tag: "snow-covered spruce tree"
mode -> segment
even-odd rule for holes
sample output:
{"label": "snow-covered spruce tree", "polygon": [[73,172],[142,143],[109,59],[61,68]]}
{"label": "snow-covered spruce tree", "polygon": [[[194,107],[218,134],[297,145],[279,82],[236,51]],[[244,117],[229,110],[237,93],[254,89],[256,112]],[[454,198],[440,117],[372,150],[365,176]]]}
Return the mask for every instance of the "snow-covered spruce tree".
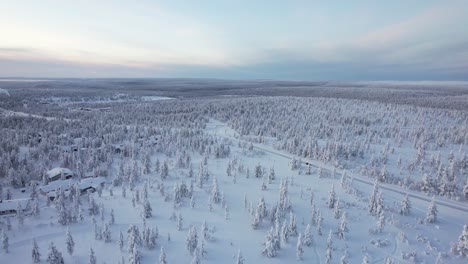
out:
{"label": "snow-covered spruce tree", "polygon": [[192,195],[190,201],[190,206],[192,209],[195,208],[195,203],[196,205],[194,195]]}
{"label": "snow-covered spruce tree", "polygon": [[7,222],[6,227],[7,225],[7,230],[10,231],[11,229],[11,224],[10,219],[8,216],[6,222]]}
{"label": "snow-covered spruce tree", "polygon": [[13,198],[12,195],[10,188],[7,188],[6,193],[5,200],[11,200]]}
{"label": "snow-covered spruce tree", "polygon": [[225,208],[226,204],[224,192],[222,192],[221,195],[221,204],[222,208]]}
{"label": "snow-covered spruce tree", "polygon": [[229,218],[229,209],[228,205],[225,205],[225,220],[228,220]]}
{"label": "snow-covered spruce tree", "polygon": [[130,225],[129,229],[127,231],[127,248],[129,253],[131,253],[135,245],[141,245],[141,240],[140,233],[138,229],[139,228],[134,225]]}
{"label": "snow-covered spruce tree", "polygon": [[141,190],[137,189],[136,188],[134,196],[136,203],[140,204],[138,203],[140,203],[140,191]]}
{"label": "snow-covered spruce tree", "polygon": [[288,228],[287,221],[285,220],[282,226],[281,231],[281,244],[282,246],[286,245],[289,241],[289,233]]}
{"label": "snow-covered spruce tree", "polygon": [[67,226],[66,237],[66,241],[67,251],[70,256],[73,255],[75,244],[74,240],[72,236],[68,227]]}
{"label": "snow-covered spruce tree", "polygon": [[330,264],[332,261],[332,251],[333,243],[332,236],[332,232],[330,229],[329,234],[327,239],[326,250],[326,258],[325,262],[328,264]]}
{"label": "snow-covered spruce tree", "polygon": [[322,236],[322,226],[323,218],[319,209],[318,208],[317,219],[317,227],[316,227],[318,235]]}
{"label": "snow-covered spruce tree", "polygon": [[108,223],[107,222],[104,226],[104,231],[103,229],[102,236],[103,238],[105,243],[107,243],[111,242],[111,231]]}
{"label": "snow-covered spruce tree", "polygon": [[261,197],[259,200],[257,207],[257,211],[259,212],[260,219],[264,219],[262,218],[266,217],[267,213],[266,204],[264,198],[265,197]]}
{"label": "snow-covered spruce tree", "polygon": [[121,189],[122,187],[122,197],[125,198],[126,198],[126,189],[125,185],[122,184]]}
{"label": "snow-covered spruce tree", "polygon": [[177,227],[178,231],[181,231],[183,227],[183,219],[181,213],[179,213],[177,219]]}
{"label": "snow-covered spruce tree", "polygon": [[245,264],[245,260],[242,255],[241,252],[241,250],[239,249],[237,254],[236,256],[236,260],[235,264]]}
{"label": "snow-covered spruce tree", "polygon": [[312,237],[313,237],[311,228],[310,224],[307,224],[306,228],[304,232],[304,236],[303,241],[304,245],[307,245],[305,246],[310,247],[312,244]]}
{"label": "snow-covered spruce tree", "polygon": [[47,261],[49,264],[63,264],[64,262],[64,260],[62,254],[56,248],[53,242],[50,242],[49,246],[49,250],[48,254]]}
{"label": "snow-covered spruce tree", "polygon": [[261,190],[264,191],[267,189],[265,178],[266,177],[262,177]]}
{"label": "snow-covered spruce tree", "polygon": [[119,238],[118,243],[120,251],[122,251],[124,246],[124,241],[123,234],[121,230],[119,230]]}
{"label": "snow-covered spruce tree", "polygon": [[143,191],[143,199],[146,200],[148,199],[148,190],[149,186],[147,185],[149,185],[147,179],[144,184]]}
{"label": "snow-covered spruce tree", "polygon": [[443,257],[441,252],[439,252],[435,261],[435,264],[444,264],[443,259],[442,261]]}
{"label": "snow-covered spruce tree", "polygon": [[341,215],[341,206],[339,198],[336,201],[336,203],[334,209],[334,217],[335,219],[339,219]]}
{"label": "snow-covered spruce tree", "polygon": [[260,223],[261,219],[259,210],[257,209],[255,212],[255,213],[252,219],[251,225],[254,230],[257,229]]}
{"label": "snow-covered spruce tree", "polygon": [[196,251],[195,250],[195,254],[194,254],[190,263],[193,264],[201,264],[201,263],[198,252]]}
{"label": "snow-covered spruce tree", "polygon": [[270,183],[275,180],[276,176],[275,177],[275,172],[274,167],[271,167],[269,171],[268,180],[269,178],[269,183]]}
{"label": "snow-covered spruce tree", "polygon": [[147,247],[150,249],[154,249],[156,246],[156,241],[158,237],[158,232],[157,227],[153,228],[152,228],[149,235],[149,241]]}
{"label": "snow-covered spruce tree", "polygon": [[40,261],[40,256],[41,256],[39,248],[37,243],[35,239],[33,239],[32,257],[32,262],[35,263],[39,263]]}
{"label": "snow-covered spruce tree", "polygon": [[430,204],[429,203],[428,211],[426,215],[425,222],[428,223],[435,223],[437,220],[437,214],[438,212],[435,200],[435,197],[433,197]]}
{"label": "snow-covered spruce tree", "polygon": [[311,215],[311,221],[310,221],[313,226],[317,225],[317,211],[315,207],[315,203],[312,202],[310,211]]}
{"label": "snow-covered spruce tree", "polygon": [[[31,186],[30,198],[33,200],[38,198],[38,194],[39,194],[37,186],[37,182],[36,181],[32,181],[30,186]],[[0,198],[1,200],[1,196],[0,194]]]}
{"label": "snow-covered spruce tree", "polygon": [[279,201],[279,208],[282,213],[283,217],[287,206],[288,192],[288,180],[283,178],[282,178],[280,183],[279,194],[280,194]]}
{"label": "snow-covered spruce tree", "polygon": [[210,195],[208,199],[208,203],[209,211],[212,212],[213,208],[213,199],[211,195]]}
{"label": "snow-covered spruce tree", "polygon": [[88,260],[88,264],[96,264],[97,262],[97,261],[94,250],[92,249],[94,248],[90,248]]}
{"label": "snow-covered spruce tree", "polygon": [[189,168],[188,175],[186,175],[190,178],[193,178],[194,174],[194,172],[192,163],[189,164]]}
{"label": "snow-covered spruce tree", "polygon": [[388,256],[386,256],[384,262],[386,264],[393,264],[394,263],[392,258],[391,258]]}
{"label": "snow-covered spruce tree", "polygon": [[164,161],[162,165],[161,164],[160,175],[161,180],[165,180],[168,177],[169,173],[169,168],[167,162],[168,161]]}
{"label": "snow-covered spruce tree", "polygon": [[198,242],[198,238],[196,228],[192,225],[187,236],[186,241],[186,248],[192,256],[197,248]]}
{"label": "snow-covered spruce tree", "polygon": [[340,239],[344,239],[345,237],[345,233],[348,232],[346,216],[346,213],[343,213],[342,215],[340,224],[337,231],[337,237]]}
{"label": "snow-covered spruce tree", "polygon": [[200,254],[201,258],[204,258],[206,256],[207,252],[205,248],[205,244],[204,240],[201,240],[201,241],[198,246],[197,250]]}
{"label": "snow-covered spruce tree", "polygon": [[111,209],[110,216],[109,224],[112,225],[116,222],[115,221],[114,211],[115,210]]}
{"label": "snow-covered spruce tree", "polygon": [[336,196],[334,188],[334,187],[333,183],[330,192],[329,190],[329,195],[327,200],[327,204],[329,208],[334,208],[336,200]]}
{"label": "snow-covered spruce tree", "polygon": [[159,264],[167,264],[165,251],[164,248],[165,247],[161,247],[159,259]]}
{"label": "snow-covered spruce tree", "polygon": [[3,229],[2,234],[2,247],[5,253],[8,253],[9,251],[9,238]]}
{"label": "snow-covered spruce tree", "polygon": [[377,181],[377,179],[374,183],[374,187],[371,195],[369,201],[368,209],[370,214],[374,216],[378,215],[377,214],[378,201],[379,189],[379,185]]}
{"label": "snow-covered spruce tree", "polygon": [[302,235],[303,234],[299,233],[296,246],[296,254],[297,260],[302,260],[302,256],[304,251],[302,247]]}
{"label": "snow-covered spruce tree", "polygon": [[36,198],[32,200],[31,211],[32,215],[36,217],[38,217],[40,213],[40,209],[37,198]]}
{"label": "snow-covered spruce tree", "polygon": [[63,224],[61,225],[66,225],[68,224],[69,216],[67,208],[65,206],[65,202],[60,202],[58,216],[58,223]]}
{"label": "snow-covered spruce tree", "polygon": [[230,177],[232,176],[232,165],[231,161],[229,161],[227,166],[226,173],[227,176]]}
{"label": "snow-covered spruce tree", "polygon": [[297,222],[296,217],[291,211],[290,213],[290,220],[288,228],[289,236],[297,236],[298,232],[297,231]]}
{"label": "snow-covered spruce tree", "polygon": [[147,200],[145,200],[143,204],[143,214],[144,218],[148,218],[152,217],[152,208],[150,202]]}
{"label": "snow-covered spruce tree", "polygon": [[158,159],[156,159],[154,166],[154,170],[156,173],[160,172],[160,166],[161,168],[160,160]]}
{"label": "snow-covered spruce tree", "polygon": [[17,206],[17,212],[16,216],[18,221],[18,224],[20,227],[24,225],[24,214],[23,209],[20,202],[19,202]]}
{"label": "snow-covered spruce tree", "polygon": [[384,206],[385,206],[382,192],[379,190],[377,198],[377,202],[376,215],[380,217],[384,212]]}
{"label": "snow-covered spruce tree", "polygon": [[88,206],[89,204],[88,211],[90,216],[95,215],[97,215],[99,212],[99,207],[92,196],[91,197],[91,193],[88,193]]}
{"label": "snow-covered spruce tree", "polygon": [[323,168],[321,165],[317,170],[317,173],[319,178],[323,178],[324,175]]}
{"label": "snow-covered spruce tree", "polygon": [[411,207],[411,202],[410,202],[408,194],[407,193],[401,203],[400,208],[400,214],[403,215],[409,215]]}
{"label": "snow-covered spruce tree", "polygon": [[381,233],[382,232],[385,225],[385,216],[383,212],[384,211],[382,211],[379,216],[379,219],[377,223],[378,231]]}
{"label": "snow-covered spruce tree", "polygon": [[273,236],[274,236],[273,226],[268,232],[267,234],[265,244],[264,242],[265,247],[263,251],[262,252],[264,255],[270,258],[274,257],[278,254],[277,253],[275,245]]}
{"label": "snow-covered spruce tree", "polygon": [[102,228],[98,226],[96,222],[93,224],[93,228],[95,239],[98,240],[102,240],[102,232],[101,230]]}
{"label": "snow-covered spruce tree", "polygon": [[456,252],[460,255],[464,257],[468,257],[468,225],[465,224],[463,228],[462,233],[459,237],[458,241],[456,245]]}
{"label": "snow-covered spruce tree", "polygon": [[129,260],[128,258],[129,264],[141,264],[142,257],[137,244],[134,244],[133,248],[132,248],[130,253],[129,254]]}
{"label": "snow-covered spruce tree", "polygon": [[254,174],[256,178],[261,178],[263,176],[263,172],[262,167],[260,164],[257,164],[255,167],[255,172]]}
{"label": "snow-covered spruce tree", "polygon": [[346,171],[343,171],[342,176],[340,181],[340,185],[342,189],[347,189],[347,176]]}
{"label": "snow-covered spruce tree", "polygon": [[213,177],[213,180],[211,190],[211,197],[214,203],[220,203],[221,198],[220,195],[218,184],[217,177]]}
{"label": "snow-covered spruce tree", "polygon": [[209,239],[208,228],[206,220],[204,220],[202,225],[201,228],[201,239],[203,240],[207,240]]}
{"label": "snow-covered spruce tree", "polygon": [[362,264],[370,264],[370,261],[368,256],[366,255],[363,257]]}

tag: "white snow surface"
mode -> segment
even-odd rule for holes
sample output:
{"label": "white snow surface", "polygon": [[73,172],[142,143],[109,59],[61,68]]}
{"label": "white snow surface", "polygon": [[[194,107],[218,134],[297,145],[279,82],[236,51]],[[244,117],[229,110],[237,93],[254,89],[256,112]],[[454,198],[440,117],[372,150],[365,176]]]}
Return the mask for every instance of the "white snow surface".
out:
{"label": "white snow surface", "polygon": [[[46,263],[49,242],[53,241],[64,257],[66,263],[87,263],[90,246],[94,249],[98,263],[119,263],[123,255],[128,264],[126,232],[130,225],[138,225],[141,233],[143,225],[140,215],[142,204],[132,205],[132,197],[138,189],[142,193],[144,179],[149,181],[149,201],[153,210],[153,216],[145,221],[148,227],[158,227],[159,233],[156,249],[150,250],[140,247],[143,256],[142,263],[158,263],[160,247],[164,247],[168,263],[189,263],[192,258],[187,252],[185,243],[190,226],[194,225],[199,233],[204,219],[208,223],[211,239],[205,242],[206,256],[202,258],[201,263],[234,263],[239,248],[247,263],[296,263],[296,247],[297,237],[291,237],[288,243],[281,248],[275,258],[268,258],[261,254],[266,235],[271,226],[268,217],[261,222],[257,230],[251,228],[251,215],[244,206],[244,192],[255,209],[260,198],[264,197],[268,210],[278,202],[280,178],[289,178],[288,190],[294,213],[297,217],[297,230],[302,233],[311,219],[310,193],[313,193],[316,208],[320,209],[324,218],[321,236],[312,225],[313,241],[311,248],[304,246],[303,263],[325,263],[326,240],[329,230],[335,232],[341,220],[333,218],[333,209],[329,209],[326,203],[328,193],[333,185],[347,215],[349,231],[343,241],[333,235],[332,263],[337,263],[347,251],[349,263],[361,263],[364,255],[368,256],[372,263],[383,263],[386,256],[390,257],[397,263],[413,263],[401,257],[407,252],[417,251],[417,263],[433,263],[439,252],[448,252],[452,241],[456,240],[468,218],[467,206],[449,207],[446,203],[459,204],[452,201],[440,201],[438,222],[434,224],[422,224],[429,202],[425,197],[411,196],[412,208],[410,216],[401,216],[398,212],[399,204],[404,195],[389,188],[381,188],[387,207],[385,211],[387,222],[382,233],[372,234],[369,230],[376,228],[377,219],[369,215],[367,209],[368,199],[373,186],[354,173],[348,171],[350,186],[347,190],[340,187],[340,176],[319,178],[314,168],[312,175],[298,174],[299,170],[290,171],[291,154],[276,150],[268,144],[254,144],[253,152],[239,146],[238,134],[219,121],[211,120],[206,129],[207,133],[231,143],[231,157],[219,159],[209,158],[208,165],[210,180],[202,188],[194,187],[195,208],[190,208],[190,201],[183,197],[182,207],[174,208],[172,201],[165,202],[158,189],[160,181],[157,172],[144,175],[133,191],[127,190],[127,198],[122,197],[122,188],[106,185],[101,198],[93,194],[95,200],[105,206],[104,222],[96,216],[97,225],[102,226],[109,221],[111,208],[115,213],[115,224],[111,226],[112,239],[110,243],[94,239],[92,219],[86,212],[87,204],[86,196],[81,197],[85,218],[83,222],[62,226],[56,222],[57,211],[53,205],[46,206],[45,197],[40,197],[41,213],[40,217],[27,216],[23,227],[12,217],[12,230],[8,232],[10,243],[10,253],[0,253],[0,263],[31,263],[32,238],[37,240],[41,253],[41,263]],[[173,187],[182,181],[189,183],[191,179],[187,177],[187,170],[175,168],[175,159],[158,154],[151,157],[153,163],[156,159],[169,161],[169,177],[164,183],[166,193],[172,193]],[[208,207],[212,178],[217,177],[220,192],[224,193],[230,216],[225,220],[225,209],[216,203],[211,213]],[[253,177],[256,164],[260,164],[267,172],[273,166],[277,177],[265,190],[261,190],[262,179]],[[245,173],[236,173],[236,183],[226,173],[228,162],[235,157],[251,171],[248,179]],[[65,233],[68,227],[73,236],[76,246],[72,257],[67,253]],[[177,231],[177,223],[170,217],[174,213],[183,215],[183,226],[181,231]],[[117,242],[120,229],[124,235],[125,241],[124,251],[120,251]],[[204,158],[196,153],[191,153],[192,163],[196,166]],[[449,257],[450,263],[466,263],[463,258]],[[315,166],[329,167],[316,161],[312,161]],[[0,227],[5,229],[5,219],[1,219]],[[110,175],[117,173],[118,167],[114,170]],[[113,187],[113,197],[109,194]],[[167,240],[169,233],[172,240]],[[195,175],[198,168],[194,166]]]}
{"label": "white snow surface", "polygon": [[10,96],[9,92],[5,89],[0,88],[0,95],[4,94],[5,95]]}

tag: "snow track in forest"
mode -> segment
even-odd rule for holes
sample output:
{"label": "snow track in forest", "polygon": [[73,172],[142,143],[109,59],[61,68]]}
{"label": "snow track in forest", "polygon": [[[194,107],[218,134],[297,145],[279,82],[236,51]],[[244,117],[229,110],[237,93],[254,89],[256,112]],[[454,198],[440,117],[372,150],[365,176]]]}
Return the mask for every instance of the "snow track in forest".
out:
{"label": "snow track in forest", "polygon": [[[431,198],[409,190],[404,190],[396,186],[379,182],[379,188],[396,193],[409,196],[409,197],[430,203],[431,202]],[[436,202],[437,206],[442,206],[458,210],[465,213],[468,213],[468,205],[452,200],[446,199],[442,197],[436,197]],[[254,149],[260,150],[281,157],[292,160],[294,155],[273,149],[270,147],[262,144],[252,143]],[[321,168],[330,173],[332,170],[331,166],[326,165],[318,161],[302,158],[302,164],[317,168]],[[347,177],[359,182],[370,185],[374,185],[374,181],[351,172],[347,171]],[[214,119],[215,124],[210,127],[220,131],[228,129],[232,131],[227,125]],[[216,135],[233,140],[243,142],[250,144],[251,142],[246,141],[227,134],[220,134],[216,133]],[[336,175],[341,176],[344,171],[340,169],[336,169]]]}

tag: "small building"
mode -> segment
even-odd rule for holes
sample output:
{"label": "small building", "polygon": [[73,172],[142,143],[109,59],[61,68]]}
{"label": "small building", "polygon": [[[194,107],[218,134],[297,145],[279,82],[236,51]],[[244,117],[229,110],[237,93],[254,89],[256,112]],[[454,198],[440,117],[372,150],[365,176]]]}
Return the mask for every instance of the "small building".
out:
{"label": "small building", "polygon": [[58,194],[61,188],[67,196],[71,188],[75,184],[77,184],[81,195],[86,193],[89,191],[93,192],[100,187],[103,187],[105,182],[105,177],[93,177],[91,178],[85,178],[79,181],[73,179],[63,180],[59,180],[51,182],[50,183],[39,188],[41,194],[46,196],[49,200],[55,200]]}
{"label": "small building", "polygon": [[49,182],[49,184],[42,186],[39,189],[40,193],[44,195],[48,195],[48,194],[57,190],[62,189],[67,192],[74,183],[75,182],[71,179],[66,179],[68,180],[58,180],[51,182]]}
{"label": "small building", "polygon": [[0,200],[0,216],[13,216],[17,214],[18,205],[21,204],[23,211],[25,211],[29,210],[30,206],[30,200],[32,199],[26,198],[25,199],[5,200]]}
{"label": "small building", "polygon": [[84,194],[88,192],[89,191],[93,192],[98,188],[103,187],[105,182],[105,178],[103,177],[95,177],[93,178],[88,178],[82,179],[79,183],[79,187],[81,194]]}
{"label": "small building", "polygon": [[70,169],[57,167],[58,168],[55,168],[46,172],[49,182],[58,180],[62,179],[62,175],[63,175],[63,179],[70,179],[73,177],[73,173]]}

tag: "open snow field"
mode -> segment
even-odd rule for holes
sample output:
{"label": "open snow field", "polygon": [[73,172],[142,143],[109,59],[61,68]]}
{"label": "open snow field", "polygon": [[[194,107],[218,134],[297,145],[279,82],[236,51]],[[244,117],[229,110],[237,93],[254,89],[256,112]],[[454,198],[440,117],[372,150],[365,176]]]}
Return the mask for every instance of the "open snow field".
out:
{"label": "open snow field", "polygon": [[[23,202],[15,213],[0,214],[0,263],[32,263],[33,238],[37,243],[40,263],[50,263],[50,242],[54,243],[66,263],[88,263],[91,247],[98,263],[161,263],[161,248],[164,248],[166,263],[191,263],[198,258],[201,263],[261,263],[442,263],[466,263],[467,241],[462,232],[468,220],[467,184],[467,110],[446,110],[345,99],[258,97],[176,99],[157,95],[138,95],[138,100],[127,90],[118,97],[90,96],[80,101],[44,100],[49,94],[34,99],[20,98],[15,89],[9,89],[10,96],[0,104],[6,114],[0,116],[2,138],[0,172],[0,199]],[[37,180],[37,189],[47,184],[46,171],[56,167],[72,169],[74,181],[82,177],[105,176],[106,183],[92,192],[74,193],[72,186],[56,191],[60,196],[52,201],[29,183]],[[406,215],[399,214],[406,195],[411,203]],[[103,109],[107,111],[76,111],[79,107]],[[67,229],[74,240],[73,247],[67,240]],[[28,104],[25,109],[15,101]],[[429,213],[434,200],[436,209]],[[129,232],[134,225],[139,232]]]}

